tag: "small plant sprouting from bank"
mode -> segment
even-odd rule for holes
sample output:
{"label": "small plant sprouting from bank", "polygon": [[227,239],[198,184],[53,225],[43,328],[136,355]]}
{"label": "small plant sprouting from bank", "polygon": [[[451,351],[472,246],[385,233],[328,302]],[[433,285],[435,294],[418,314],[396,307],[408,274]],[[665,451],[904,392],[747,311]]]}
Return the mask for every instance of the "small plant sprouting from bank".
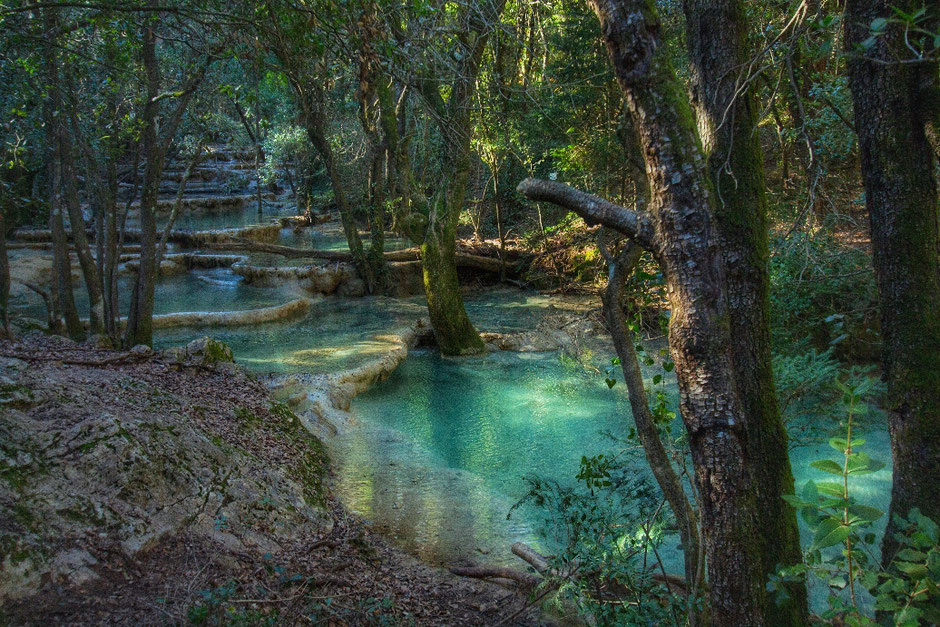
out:
{"label": "small plant sprouting from bank", "polygon": [[835,380],[842,393],[845,436],[830,439],[829,445],[841,454],[841,459],[817,459],[810,466],[835,477],[834,481],[806,482],[799,495],[784,495],[813,533],[813,543],[805,553],[803,563],[783,568],[770,578],[767,587],[782,603],[787,597],[786,583],[805,584],[809,576],[817,578],[829,587],[828,607],[821,618],[853,626],[879,625],[866,611],[860,595],[864,589],[875,598],[874,609],[889,614],[893,624],[913,627],[940,622],[940,532],[936,523],[913,508],[906,519],[897,516],[899,532],[895,535],[902,547],[887,569],[882,569],[873,550],[877,538],[871,526],[885,514],[881,510],[858,502],[851,492],[850,479],[880,470],[886,464],[871,458],[861,450],[866,440],[856,437],[856,418],[868,410],[863,400],[872,384],[868,379],[854,384]]}

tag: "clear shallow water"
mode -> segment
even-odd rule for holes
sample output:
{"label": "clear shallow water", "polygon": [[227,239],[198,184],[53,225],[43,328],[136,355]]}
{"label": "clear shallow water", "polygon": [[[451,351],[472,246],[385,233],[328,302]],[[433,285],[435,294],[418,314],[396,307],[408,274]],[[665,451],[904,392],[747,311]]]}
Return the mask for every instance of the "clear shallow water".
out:
{"label": "clear shallow water", "polygon": [[[531,473],[570,483],[578,472],[580,457],[620,450],[603,432],[623,436],[633,421],[621,386],[609,391],[600,376],[586,376],[567,369],[554,354],[523,354],[501,353],[481,358],[450,360],[426,350],[411,355],[389,379],[354,399],[351,410],[362,424],[353,432],[332,441],[339,494],[350,508],[371,520],[403,546],[429,560],[445,564],[460,561],[519,563],[507,550],[517,540],[539,543],[534,531],[541,519],[532,508],[520,508],[507,523],[509,508],[527,491],[523,476]],[[860,502],[887,510],[891,482],[889,442],[884,427],[876,422],[864,431],[866,453],[889,464],[885,470],[852,479],[851,491]],[[798,491],[807,480],[832,479],[808,465],[817,458],[835,458],[836,453],[825,443],[796,449],[791,456]],[[664,552],[667,568],[680,573],[681,557],[671,541]],[[826,591],[818,587],[812,591],[815,603],[823,602]],[[875,527],[880,536],[887,520],[884,516]],[[811,534],[803,527],[804,545],[811,543]]]}
{"label": "clear shallow water", "polygon": [[[380,297],[356,299],[325,298],[314,303],[308,315],[300,319],[209,331],[214,338],[223,341],[233,349],[237,362],[252,370],[260,372],[301,372],[324,373],[348,368],[388,351],[391,340],[376,337],[413,322],[425,311],[421,303],[414,301],[402,301]],[[206,333],[207,329],[192,329],[182,327],[161,331],[154,341],[160,347],[179,345]]]}
{"label": "clear shallow water", "polygon": [[[182,344],[207,333],[226,343],[233,349],[236,361],[257,372],[299,372],[326,373],[351,368],[385,353],[396,341],[386,335],[427,315],[424,297],[404,299],[369,297],[349,299],[328,297],[314,303],[308,315],[303,318],[246,327],[207,330],[182,327],[158,331],[154,343],[160,348]],[[537,294],[508,289],[501,289],[486,293],[468,295],[465,300],[470,317],[482,331],[511,331],[532,326],[557,302]],[[292,296],[285,294],[277,304],[284,302]]]}
{"label": "clear shallow water", "polygon": [[478,358],[447,359],[430,350],[414,352],[389,379],[353,400],[352,411],[361,424],[346,435],[331,439],[338,491],[345,503],[396,539],[403,546],[428,560],[443,563],[465,560],[511,562],[509,547],[516,539],[538,544],[532,510],[524,506],[506,521],[511,506],[527,492],[522,476],[532,474],[564,480],[577,474],[581,455],[605,454],[616,447],[603,431],[623,435],[629,410],[623,395],[610,391],[600,377],[589,377],[565,368],[554,353],[498,353]]}
{"label": "clear shallow water", "polygon": [[[160,279],[155,288],[155,314],[175,313],[189,311],[219,311],[242,310],[279,305],[298,297],[298,293],[286,288],[261,288],[246,284],[228,268],[193,270],[183,274]],[[46,316],[45,306],[39,296],[29,292],[14,303],[15,312],[44,321]],[[135,279],[129,276],[121,276],[119,280],[119,299],[122,315],[126,315]],[[77,281],[73,292],[79,314],[85,318],[88,314],[88,296],[83,281]],[[199,335],[207,333],[204,328]]]}

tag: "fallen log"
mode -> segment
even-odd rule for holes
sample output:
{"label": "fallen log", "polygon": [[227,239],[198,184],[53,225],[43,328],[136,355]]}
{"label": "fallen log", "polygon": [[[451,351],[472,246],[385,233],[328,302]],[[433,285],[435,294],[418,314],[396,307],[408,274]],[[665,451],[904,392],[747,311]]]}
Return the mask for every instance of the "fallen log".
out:
{"label": "fallen log", "polygon": [[528,545],[522,542],[516,542],[511,547],[511,552],[531,565],[539,573],[545,575],[551,571],[549,563],[546,557],[537,552]]}
{"label": "fallen log", "polygon": [[[339,250],[300,249],[277,244],[249,241],[233,237],[231,241],[207,243],[205,247],[214,250],[244,252],[254,252],[274,254],[293,259],[309,258],[333,261],[353,262],[352,252]],[[493,273],[499,273],[501,264],[498,259],[465,253],[457,252],[455,256],[458,267],[472,268]],[[414,261],[420,261],[420,250],[415,247],[401,250],[385,252],[383,256],[385,260],[391,262]],[[507,265],[507,271],[512,272],[514,268]]]}
{"label": "fallen log", "polygon": [[[450,572],[457,575],[475,578],[500,578],[516,581],[527,587],[535,587],[548,580],[556,581],[552,587],[557,587],[559,581],[568,580],[589,579],[597,577],[599,570],[580,574],[578,563],[573,563],[564,571],[551,567],[548,557],[542,555],[523,542],[516,542],[511,547],[511,552],[530,565],[540,576],[518,571],[511,568],[495,566],[449,567]],[[684,577],[661,572],[654,572],[649,574],[652,579],[666,587],[670,593],[688,597],[688,587]],[[619,583],[615,587],[622,587]]]}
{"label": "fallen log", "polygon": [[531,574],[519,571],[506,567],[455,567],[449,567],[449,571],[453,574],[465,577],[487,579],[492,578],[505,579],[517,582],[528,588],[536,588],[544,579]]}

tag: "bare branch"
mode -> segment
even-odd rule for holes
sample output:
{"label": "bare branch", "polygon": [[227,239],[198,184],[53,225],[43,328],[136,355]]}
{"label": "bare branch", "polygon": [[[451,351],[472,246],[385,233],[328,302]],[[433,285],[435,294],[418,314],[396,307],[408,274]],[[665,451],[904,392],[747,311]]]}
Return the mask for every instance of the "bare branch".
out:
{"label": "bare branch", "polygon": [[531,200],[550,202],[575,212],[590,224],[601,224],[630,237],[648,249],[655,249],[653,224],[646,214],[618,205],[594,195],[578,190],[563,183],[530,178],[526,178],[517,186],[517,191]]}

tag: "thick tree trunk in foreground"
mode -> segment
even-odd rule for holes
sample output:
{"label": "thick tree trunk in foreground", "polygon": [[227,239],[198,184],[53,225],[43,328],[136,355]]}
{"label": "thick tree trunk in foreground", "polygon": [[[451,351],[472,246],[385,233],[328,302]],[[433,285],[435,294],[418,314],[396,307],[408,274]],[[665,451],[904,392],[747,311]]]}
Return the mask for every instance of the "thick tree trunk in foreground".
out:
{"label": "thick tree trunk in foreground", "polygon": [[707,559],[711,619],[718,625],[774,625],[777,609],[767,605],[763,549],[774,542],[760,537],[780,530],[760,528],[758,512],[758,465],[766,463],[747,435],[752,423],[742,401],[735,378],[727,281],[719,234],[708,189],[709,183],[693,115],[683,89],[664,54],[659,21],[653,3],[641,0],[592,0],[618,81],[622,89],[642,146],[650,182],[649,212],[632,211],[557,183],[527,180],[518,189],[532,200],[554,202],[578,212],[590,223],[600,223],[620,231],[654,254],[666,277],[671,308],[669,343],[679,383],[681,414],[688,432],[700,500],[703,542]]}
{"label": "thick tree trunk in foreground", "polygon": [[485,1],[468,5],[460,17],[462,29],[460,59],[446,104],[442,95],[439,82],[425,77],[420,80],[421,92],[432,115],[437,121],[442,137],[441,163],[442,173],[435,196],[428,206],[426,229],[421,242],[425,288],[430,318],[442,353],[460,355],[480,353],[485,350],[484,343],[468,318],[459,289],[455,260],[457,227],[465,199],[471,164],[470,160],[473,126],[470,112],[477,87],[477,77],[489,36],[498,25],[505,0],[496,0],[491,3]]}
{"label": "thick tree trunk in foreground", "polygon": [[[772,368],[769,331],[768,230],[761,150],[757,134],[758,108],[750,89],[741,86],[748,77],[740,75],[749,57],[746,22],[740,0],[687,0],[684,4],[692,73],[693,100],[713,193],[712,203],[728,280],[728,302],[733,343],[731,347],[735,381],[748,422],[747,435],[750,450],[762,463],[753,466],[757,488],[757,515],[765,579],[782,565],[797,564],[803,559],[795,510],[779,496],[794,493],[794,484],[788,452],[787,435],[779,413]],[[808,612],[805,586],[792,586],[787,604],[778,607],[774,615],[777,625],[804,625]]]}
{"label": "thick tree trunk in foreground", "polygon": [[[903,27],[890,21],[894,15],[890,5],[912,12],[923,5],[918,2],[887,2],[876,0],[848,0],[845,25],[847,45],[854,58],[850,61],[850,86],[852,91],[866,202],[870,215],[874,267],[880,294],[884,376],[887,382],[889,422],[894,471],[890,515],[907,516],[913,506],[940,523],[940,498],[936,495],[940,481],[940,370],[936,361],[940,351],[940,266],[938,262],[938,236],[936,162],[927,133],[940,118],[937,63],[896,63],[912,57],[912,51],[905,46]],[[854,46],[869,37],[872,19],[889,18],[886,34],[864,54]],[[887,565],[899,548],[892,537],[893,523],[889,522],[882,549],[882,560]],[[934,4],[933,13],[922,27],[936,29],[940,17]]]}

